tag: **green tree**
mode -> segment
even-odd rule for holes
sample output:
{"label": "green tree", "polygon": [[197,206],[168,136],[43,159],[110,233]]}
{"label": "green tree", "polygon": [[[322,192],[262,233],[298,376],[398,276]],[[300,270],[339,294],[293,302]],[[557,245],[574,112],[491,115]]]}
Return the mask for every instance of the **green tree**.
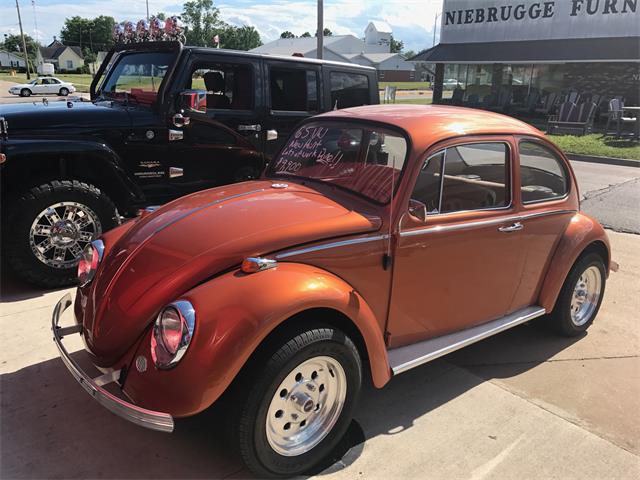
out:
{"label": "green tree", "polygon": [[[325,37],[329,37],[333,35],[332,31],[328,28],[325,27],[323,30],[323,36]],[[317,30],[315,36],[317,37]],[[303,35],[304,37],[304,34]]]}
{"label": "green tree", "polygon": [[156,18],[160,20],[165,21],[166,19],[166,14],[163,12],[159,12],[151,16],[151,19]]}
{"label": "green tree", "polygon": [[409,59],[415,56],[416,54],[416,52],[412,50],[409,50],[404,52],[403,51],[402,55],[405,59]]}
{"label": "green tree", "polygon": [[186,36],[187,44],[198,46],[211,46],[213,43],[213,37],[216,33],[216,30],[220,30],[227,25],[219,19],[219,12],[218,8],[214,7],[212,0],[193,0],[185,2],[183,8],[182,19],[186,26]]}
{"label": "green tree", "polygon": [[289,31],[285,31],[281,33],[280,38],[284,38],[288,39],[295,38],[295,35],[291,32]]}
{"label": "green tree", "polygon": [[404,47],[404,45],[403,41],[401,41],[394,39],[393,35],[391,35],[390,40],[390,52],[393,53],[401,53]]}
{"label": "green tree", "polygon": [[311,34],[309,32],[305,32],[299,37],[303,38],[307,38],[311,37]]}
{"label": "green tree", "polygon": [[88,19],[76,16],[66,19],[63,27],[60,33],[60,39],[63,44],[71,46],[78,46],[83,50],[88,49],[94,53],[103,50],[107,50],[113,46],[113,41],[112,34],[115,23],[114,17],[100,15],[93,19]]}
{"label": "green tree", "polygon": [[262,45],[261,39],[259,34],[255,28],[251,26],[246,26],[238,27],[231,25],[225,24],[225,26],[215,31],[214,33],[219,35],[221,48],[247,51]]}
{"label": "green tree", "polygon": [[[6,37],[6,41],[0,44],[1,48],[10,52],[18,52],[22,53],[22,49],[23,51],[21,36],[11,34]],[[29,60],[34,63],[39,45],[31,36],[25,35],[25,41]]]}

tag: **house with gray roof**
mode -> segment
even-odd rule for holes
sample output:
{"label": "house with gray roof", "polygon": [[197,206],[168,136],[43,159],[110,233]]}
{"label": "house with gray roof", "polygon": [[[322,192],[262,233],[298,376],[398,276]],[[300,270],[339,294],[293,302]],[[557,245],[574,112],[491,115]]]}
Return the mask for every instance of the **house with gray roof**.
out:
{"label": "house with gray roof", "polygon": [[36,62],[39,67],[44,63],[50,63],[54,65],[56,72],[73,72],[84,66],[84,58],[81,49],[76,46],[68,46],[63,44],[54,37],[54,41],[46,47],[39,47],[36,57]]}

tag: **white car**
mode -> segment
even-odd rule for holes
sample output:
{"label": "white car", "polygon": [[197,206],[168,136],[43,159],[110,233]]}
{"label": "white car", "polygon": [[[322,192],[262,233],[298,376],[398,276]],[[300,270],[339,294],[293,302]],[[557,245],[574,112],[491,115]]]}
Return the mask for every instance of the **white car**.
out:
{"label": "white car", "polygon": [[27,97],[33,94],[56,95],[65,96],[76,91],[76,89],[73,84],[59,80],[58,78],[48,76],[44,77],[39,77],[27,83],[14,85],[9,89],[9,93],[12,94]]}
{"label": "white car", "polygon": [[451,79],[451,78],[443,81],[443,89],[446,90],[453,90],[460,85],[457,79]]}

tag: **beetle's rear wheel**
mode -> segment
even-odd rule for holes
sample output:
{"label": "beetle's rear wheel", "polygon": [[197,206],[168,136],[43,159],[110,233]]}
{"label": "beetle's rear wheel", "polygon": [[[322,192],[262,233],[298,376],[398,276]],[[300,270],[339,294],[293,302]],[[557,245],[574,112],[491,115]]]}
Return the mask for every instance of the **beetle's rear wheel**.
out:
{"label": "beetle's rear wheel", "polygon": [[578,260],[571,270],[565,281],[554,309],[550,316],[550,320],[558,332],[566,336],[576,336],[587,330],[597,315],[604,295],[606,276],[605,264],[601,256],[596,253],[589,253]]}
{"label": "beetle's rear wheel", "polygon": [[238,441],[241,454],[248,467],[260,477],[291,476],[304,473],[319,463],[331,453],[347,430],[361,385],[361,361],[354,343],[340,331],[327,327],[307,330],[290,338],[269,359],[262,370],[255,372],[245,384],[245,391],[235,396],[243,401],[237,423]]}

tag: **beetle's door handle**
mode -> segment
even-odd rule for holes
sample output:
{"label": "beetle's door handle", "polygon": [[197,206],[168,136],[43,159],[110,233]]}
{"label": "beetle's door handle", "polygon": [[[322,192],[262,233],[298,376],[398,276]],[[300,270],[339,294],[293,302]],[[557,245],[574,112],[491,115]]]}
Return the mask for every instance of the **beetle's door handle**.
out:
{"label": "beetle's door handle", "polygon": [[519,222],[516,222],[509,226],[506,226],[500,227],[497,229],[501,232],[506,233],[518,231],[524,229],[523,224]]}

